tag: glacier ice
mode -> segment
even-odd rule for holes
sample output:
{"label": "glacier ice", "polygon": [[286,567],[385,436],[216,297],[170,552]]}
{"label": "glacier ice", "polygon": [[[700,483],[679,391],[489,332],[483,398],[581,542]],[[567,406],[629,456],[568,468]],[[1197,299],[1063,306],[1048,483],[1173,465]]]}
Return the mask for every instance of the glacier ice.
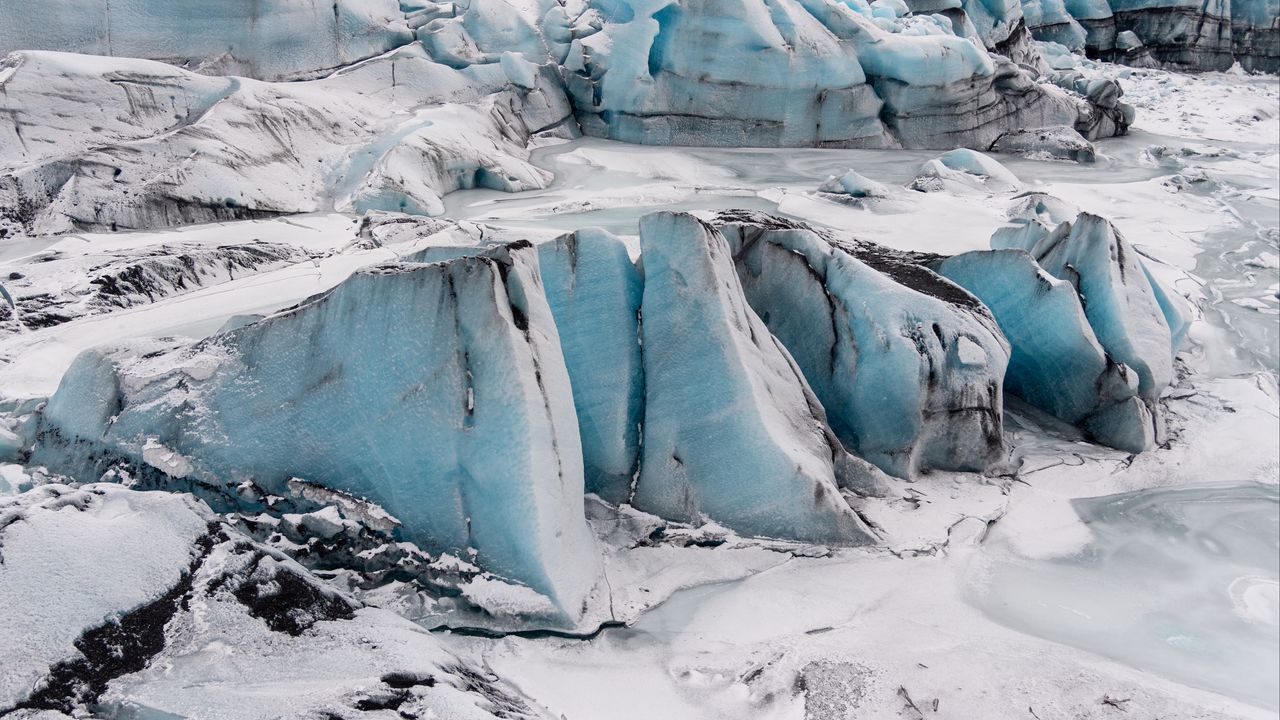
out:
{"label": "glacier ice", "polygon": [[107,0],[64,0],[36,3],[6,0],[0,7],[5,21],[0,27],[0,57],[15,50],[47,50],[159,60],[207,74],[234,74],[269,80],[306,78],[373,56],[410,42],[412,35],[396,0],[226,0],[194,6],[162,0],[114,2]]}
{"label": "glacier ice", "polygon": [[1003,457],[1002,387],[1010,350],[989,312],[970,294],[907,257],[898,256],[885,248],[826,235],[801,224],[757,213],[724,212],[714,220],[728,238],[747,299],[790,352],[824,406],[833,429],[848,448],[892,475],[907,477],[926,469],[982,471]]}
{"label": "glacier ice", "polygon": [[549,596],[565,619],[575,619],[598,574],[598,558],[583,515],[582,456],[571,392],[555,325],[543,293],[535,250],[524,242],[494,253],[445,263],[377,265],[357,272],[335,289],[297,307],[184,348],[157,340],[87,351],[78,358],[45,408],[36,459],[94,478],[119,457],[142,469],[225,492],[247,479],[277,493],[295,476],[372,499],[401,520],[408,536],[432,551],[473,552],[486,569],[524,583]]}
{"label": "glacier ice", "polygon": [[1098,442],[1134,452],[1148,449],[1153,438],[1152,423],[1144,405],[1137,401],[1137,377],[1129,367],[1113,361],[1099,343],[1089,323],[1075,288],[1067,281],[1055,278],[1038,266],[1030,254],[1017,248],[986,251],[975,251],[947,258],[933,265],[940,274],[976,295],[992,312],[1011,348],[1004,389],[1070,423],[1085,425]]}
{"label": "glacier ice", "polygon": [[1215,0],[1208,2],[1179,0],[1022,0],[1027,26],[1037,39],[1058,43],[1072,50],[1084,50],[1089,56],[1143,67],[1164,66],[1176,69],[1225,70],[1238,61],[1246,71],[1280,72],[1280,30],[1274,20],[1280,13],[1280,3],[1275,0]]}
{"label": "glacier ice", "polygon": [[1080,425],[1101,443],[1138,453],[1161,441],[1164,425],[1157,399],[1173,379],[1173,361],[1192,321],[1191,309],[1186,300],[1160,283],[1112,224],[1044,193],[1030,193],[1019,198],[1010,212],[1011,222],[992,235],[993,251],[965,253],[934,263],[939,272],[978,296],[992,311],[1013,348],[1007,381],[1010,391],[1066,421]]}
{"label": "glacier ice", "polygon": [[568,137],[578,132],[557,75],[550,67],[539,69],[533,90],[512,85],[498,63],[456,70],[431,61],[420,46],[412,45],[315,81],[270,83],[238,78],[210,78],[152,61],[96,58],[51,52],[14,53],[0,63],[0,222],[32,234],[73,230],[144,228],[322,210],[404,210],[435,215],[443,211],[441,196],[458,188],[483,187],[512,191],[543,187],[551,176],[528,162],[527,142],[534,133]]}
{"label": "glacier ice", "polygon": [[1095,146],[1072,127],[1063,126],[1054,128],[1043,128],[1027,130],[1012,130],[999,137],[990,149],[994,152],[1016,154],[1035,159],[1064,159],[1084,163],[1095,162],[1096,150]]}
{"label": "glacier ice", "polygon": [[642,367],[639,322],[643,283],[621,240],[602,229],[583,229],[538,246],[539,264],[546,297],[558,329],[560,344],[571,382],[582,445],[586,489],[615,504],[627,501],[639,465],[640,427],[644,417],[644,371]]}
{"label": "glacier ice", "polygon": [[959,148],[924,163],[909,187],[922,192],[944,191],[962,194],[977,192],[988,193],[999,193],[1017,190],[1021,186],[1016,176],[993,158],[983,153],[965,148]]}
{"label": "glacier ice", "polygon": [[866,177],[851,169],[838,176],[831,176],[818,187],[818,192],[839,195],[843,195],[853,198],[882,198],[889,197],[889,191],[885,186]]}
{"label": "glacier ice", "polygon": [[866,542],[873,536],[840,494],[835,473],[845,451],[827,426],[823,410],[792,357],[746,302],[727,242],[718,231],[691,215],[663,212],[643,216],[640,227],[644,277],[642,334],[645,383],[645,417],[641,470],[632,501],[636,508],[677,520],[698,521],[704,517],[743,533],[827,543],[846,544]]}

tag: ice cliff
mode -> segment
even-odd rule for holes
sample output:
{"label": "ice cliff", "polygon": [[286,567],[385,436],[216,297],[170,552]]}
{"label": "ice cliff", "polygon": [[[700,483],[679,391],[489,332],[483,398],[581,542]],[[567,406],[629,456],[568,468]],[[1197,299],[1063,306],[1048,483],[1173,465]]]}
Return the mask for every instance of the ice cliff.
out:
{"label": "ice cliff", "polygon": [[103,348],[80,356],[43,413],[49,429],[36,454],[66,468],[80,463],[79,476],[97,476],[119,459],[175,480],[231,495],[247,479],[278,495],[293,476],[370,498],[401,520],[409,537],[434,552],[472,553],[488,569],[519,581],[550,597],[564,618],[575,620],[598,574],[598,562],[583,514],[583,469],[576,414],[555,324],[541,288],[536,253],[527,243],[488,256],[463,258],[449,263],[382,265],[360,271],[334,290],[294,308],[188,347],[154,342],[122,349]]}
{"label": "ice cliff", "polygon": [[722,213],[714,220],[728,237],[746,296],[770,329],[789,350],[823,404],[835,432],[849,448],[891,474],[907,477],[926,469],[984,470],[1002,457],[1002,386],[1009,349],[989,312],[972,295],[907,258],[875,245],[820,232],[805,225],[755,213]]}
{"label": "ice cliff", "polygon": [[1108,221],[1085,212],[1066,219],[1074,209],[1052,197],[1032,193],[1021,199],[1013,211],[1013,222],[996,233],[991,242],[995,250],[965,253],[932,264],[936,270],[978,296],[991,310],[1013,349],[1006,381],[1009,391],[1068,422],[1078,424],[1099,442],[1135,453],[1148,449],[1164,438],[1164,424],[1158,400],[1173,378],[1173,360],[1191,321],[1187,303],[1152,278],[1135,250]]}
{"label": "ice cliff", "polygon": [[1226,70],[1238,61],[1245,70],[1280,73],[1280,3],[1275,0],[1212,0],[1208,3],[1185,0],[1024,0],[1023,7],[1027,25],[1036,38],[1059,43],[1073,50],[1086,52],[1089,56],[1143,66],[1162,65],[1175,69],[1206,70]]}

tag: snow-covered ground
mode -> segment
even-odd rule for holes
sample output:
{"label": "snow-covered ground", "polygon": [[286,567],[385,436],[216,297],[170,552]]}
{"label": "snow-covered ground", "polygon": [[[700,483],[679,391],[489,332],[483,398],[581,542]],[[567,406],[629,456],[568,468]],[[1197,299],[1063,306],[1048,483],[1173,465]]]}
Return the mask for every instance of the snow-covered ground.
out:
{"label": "snow-covered ground", "polygon": [[[132,668],[101,694],[101,713],[118,717],[364,716],[453,717],[846,719],[851,718],[1270,718],[1280,709],[1280,444],[1280,85],[1275,78],[1216,73],[1192,76],[1098,65],[1087,72],[1119,77],[1139,119],[1127,136],[1097,142],[1096,164],[997,156],[1021,183],[1014,191],[921,193],[906,188],[935,151],[651,148],[586,138],[535,149],[530,162],[556,176],[545,189],[513,193],[465,189],[444,197],[446,233],[535,238],[594,225],[619,233],[637,255],[637,220],[652,210],[746,208],[781,213],[898,249],[948,254],[985,248],[1020,191],[1047,192],[1112,221],[1160,279],[1196,305],[1198,314],[1164,403],[1170,422],[1168,446],[1135,456],[1085,443],[1079,432],[1022,403],[1006,403],[1009,472],[1001,476],[932,472],[858,508],[886,537],[878,549],[838,549],[745,540],[714,526],[647,543],[645,518],[589,501],[588,518],[605,551],[612,623],[585,639],[536,632],[502,637],[438,630],[429,634],[388,610],[437,626],[404,592],[355,593],[343,571],[319,574],[367,605],[345,619],[338,612],[297,635],[272,634],[253,613],[201,594],[168,625],[173,638],[144,669]],[[311,214],[158,231],[7,239],[0,246],[0,279],[19,273],[54,294],[82,287],[105,253],[131,257],[162,245],[226,247],[259,241],[294,246],[306,259],[223,276],[131,306],[79,315],[45,327],[0,327],[0,443],[17,433],[83,349],[138,336],[209,336],[234,316],[275,311],[335,286],[360,267],[409,255],[442,239],[388,225],[362,233],[359,215]],[[164,513],[164,501],[110,494],[65,510],[49,499],[36,511],[0,507],[0,599],[23,590],[4,581],[42,563],[71,569],[49,577],[48,594],[87,592],[66,553],[92,552],[102,537],[149,547],[91,567],[114,578],[178,572],[205,518],[188,506],[147,530],[146,513]],[[101,602],[69,605],[64,637],[25,632],[46,610],[10,601],[0,607],[0,648],[18,648],[15,637],[39,645],[21,654],[56,662],[80,630],[155,598],[94,596]],[[889,189],[888,195],[844,203],[816,191],[825,178],[851,169]],[[44,482],[38,469],[0,465],[0,494]],[[449,695],[430,695],[425,682],[386,681],[391,671],[435,672]],[[207,549],[198,577],[224,570],[232,561]],[[57,530],[70,512],[92,512],[73,534]],[[30,663],[0,685],[6,692],[32,680]],[[39,274],[50,262],[66,268],[63,284]],[[368,697],[404,691],[397,704]]]}

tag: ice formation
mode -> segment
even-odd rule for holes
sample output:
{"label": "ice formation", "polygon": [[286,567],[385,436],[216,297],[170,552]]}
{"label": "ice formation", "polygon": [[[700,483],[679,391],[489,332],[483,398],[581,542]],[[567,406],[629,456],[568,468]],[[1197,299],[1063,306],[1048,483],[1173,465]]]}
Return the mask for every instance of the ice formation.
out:
{"label": "ice formation", "polygon": [[148,60],[94,58],[53,52],[19,52],[0,62],[0,208],[0,233],[143,228],[321,210],[406,210],[434,215],[442,212],[441,196],[458,188],[485,187],[511,191],[543,187],[550,175],[528,162],[527,141],[537,131],[569,138],[578,131],[556,74],[548,68],[537,73],[532,89],[513,85],[498,64],[456,70],[433,62],[418,45],[410,45],[318,80],[293,83],[268,83],[232,77],[207,77]]}
{"label": "ice formation", "polygon": [[541,288],[536,253],[526,242],[486,256],[433,264],[391,264],[362,269],[333,291],[296,307],[186,348],[154,341],[87,352],[78,358],[44,412],[45,434],[36,456],[87,477],[99,474],[119,458],[149,472],[227,492],[247,479],[277,494],[295,476],[370,498],[400,519],[408,536],[433,552],[474,553],[485,569],[518,581],[551,598],[563,618],[575,620],[597,577],[598,559],[583,516],[583,470],[576,415],[555,324]]}
{"label": "ice formation", "polygon": [[835,195],[841,195],[856,199],[869,198],[884,198],[889,197],[889,190],[883,185],[867,178],[851,169],[839,176],[831,176],[818,187],[818,192]]}
{"label": "ice formation", "polygon": [[1180,69],[1225,70],[1238,61],[1246,71],[1280,72],[1280,30],[1275,19],[1280,13],[1280,3],[1275,0],[1217,0],[1202,3],[1187,0],[1023,0],[1023,8],[1027,26],[1036,38],[1061,44],[1072,50],[1087,52],[1089,56],[1143,66],[1162,65]]}
{"label": "ice formation", "polygon": [[643,287],[641,277],[620,239],[599,229],[584,229],[538,246],[542,283],[559,332],[560,344],[571,381],[583,451],[586,489],[613,503],[626,502],[639,466],[640,428],[644,415],[644,371],[641,365],[639,317]]}
{"label": "ice formation", "polygon": [[906,478],[924,469],[984,470],[1002,457],[1002,384],[1010,351],[989,312],[971,295],[908,258],[868,243],[838,239],[797,223],[757,213],[726,212],[715,219],[728,239],[747,299],[790,352],[824,406],[833,428],[847,447],[891,474]]}
{"label": "ice formation", "polygon": [[663,212],[644,216],[640,227],[644,277],[642,333],[645,381],[645,419],[641,469],[633,500],[635,507],[669,518],[694,522],[703,516],[744,533],[847,545],[867,541],[873,536],[847,504],[837,487],[836,472],[845,450],[827,426],[823,410],[790,354],[748,305],[724,236],[692,215]]}
{"label": "ice formation", "polygon": [[910,185],[911,189],[926,192],[944,191],[961,194],[972,193],[1002,193],[1016,190],[1021,186],[1016,176],[993,158],[983,153],[961,147],[923,164],[917,176]]}
{"label": "ice formation", "polygon": [[[1039,59],[1026,40],[1018,4],[966,3],[957,16],[914,13],[905,3],[840,3],[833,0],[732,0],[726,4],[596,0],[566,7],[551,2],[392,3],[228,2],[198,22],[160,2],[109,4],[97,0],[66,0],[42,5],[41,12],[11,9],[0,46],[18,50],[0,63],[0,207],[0,232],[49,232],[93,228],[126,229],[329,209],[442,213],[441,196],[459,188],[483,187],[511,191],[541,188],[550,178],[527,160],[530,137],[585,133],[635,142],[704,145],[987,148],[1014,130],[1071,126],[1089,139],[1123,133],[1132,119],[1113,80],[1093,81],[1112,88],[1103,92],[1029,70]],[[158,62],[29,50],[25,38],[44,48],[168,60],[197,73]],[[51,5],[64,38],[34,27]],[[308,82],[262,82],[316,76]]]}
{"label": "ice formation", "polygon": [[1157,400],[1173,379],[1173,360],[1191,322],[1187,302],[1153,278],[1138,255],[1111,223],[1087,212],[1072,216],[1076,209],[1051,196],[1035,193],[1023,197],[1012,210],[1012,222],[992,236],[994,251],[966,253],[933,264],[939,272],[979,297],[992,311],[1013,348],[1007,381],[1010,391],[1066,421],[1082,425],[1097,441],[1136,453],[1149,448],[1163,437],[1164,424]]}
{"label": "ice formation", "polygon": [[0,28],[0,56],[14,50],[47,50],[159,60],[207,74],[233,74],[269,80],[307,78],[391,50],[413,39],[403,12],[396,0],[262,0],[205,4],[198,9],[166,0],[114,3],[109,0],[60,0],[48,3],[7,2],[0,7],[6,20]]}

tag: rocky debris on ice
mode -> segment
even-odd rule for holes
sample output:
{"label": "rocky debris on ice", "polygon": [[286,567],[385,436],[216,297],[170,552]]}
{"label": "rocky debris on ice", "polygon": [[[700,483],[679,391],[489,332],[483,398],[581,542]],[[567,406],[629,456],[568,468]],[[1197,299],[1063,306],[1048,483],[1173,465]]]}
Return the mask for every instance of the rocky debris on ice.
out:
{"label": "rocky debris on ice", "polygon": [[454,70],[434,62],[415,44],[311,82],[268,83],[238,78],[211,78],[144,60],[104,59],[50,52],[16,52],[0,63],[0,116],[0,224],[6,233],[54,233],[70,230],[148,228],[330,209],[410,211],[421,214],[442,213],[441,196],[458,188],[483,187],[508,191],[542,188],[551,176],[528,162],[527,142],[537,132],[569,137],[577,130],[557,75],[547,67],[537,74],[535,88],[515,87],[497,65]]}
{"label": "rocky debris on ice", "polygon": [[54,250],[44,252],[31,260],[19,271],[12,272],[0,285],[13,301],[12,307],[0,303],[0,332],[49,327],[81,317],[154,302],[159,299],[306,260],[308,254],[300,248],[282,243],[253,242],[241,244],[214,246],[166,244],[139,249],[122,249],[73,255]]}
{"label": "rocky debris on ice", "polygon": [[[169,715],[212,714],[225,719],[373,709],[375,705],[468,718],[525,717],[537,714],[517,692],[443,648],[439,640],[391,613],[368,607],[330,586],[283,554],[249,539],[189,496],[160,492],[137,492],[111,483],[75,487],[47,483],[15,497],[0,498],[0,593],[6,612],[0,620],[0,655],[7,670],[0,679],[0,710],[83,714],[88,707],[109,715],[125,711]],[[249,684],[273,689],[246,699],[243,689]],[[319,684],[286,682],[301,676],[324,681]],[[227,637],[236,638],[234,650],[224,645]]]}
{"label": "rocky debris on ice", "polygon": [[640,473],[631,503],[640,509],[687,523],[705,517],[747,534],[833,544],[856,544],[871,541],[874,536],[843,499],[837,486],[837,468],[847,463],[845,450],[828,427],[822,408],[792,357],[746,302],[728,244],[720,233],[692,215],[661,212],[644,216],[640,226],[643,273],[644,438]]}
{"label": "rocky debris on ice", "polygon": [[992,152],[1015,154],[1034,159],[1058,159],[1069,160],[1081,163],[1093,163],[1096,158],[1096,147],[1073,128],[1065,126],[1054,128],[1043,128],[1031,130],[1013,130],[999,137],[991,147]]}
{"label": "rocky debris on ice", "polygon": [[1018,190],[1022,185],[1015,175],[993,158],[981,152],[960,147],[924,163],[915,178],[908,187],[919,192],[935,192],[944,191],[958,194],[987,193],[1004,193]]}
{"label": "rocky debris on ice", "polygon": [[402,522],[405,534],[431,552],[476,550],[478,561],[487,569],[549,596],[558,613],[543,622],[572,624],[596,580],[598,559],[582,515],[583,469],[576,416],[554,322],[541,288],[536,251],[525,242],[496,256],[470,257],[446,263],[379,265],[359,271],[335,289],[293,308],[190,346],[150,340],[81,354],[44,411],[46,429],[36,455],[81,477],[96,477],[120,460],[134,465],[136,474],[165,476],[181,484],[234,497],[234,485],[249,479],[279,496],[294,476],[372,499]]}
{"label": "rocky debris on ice", "polygon": [[824,408],[835,433],[849,449],[893,475],[906,478],[928,469],[984,471],[1003,458],[1002,421],[1002,384],[1010,350],[989,312],[975,297],[920,264],[920,259],[763,213],[726,210],[711,220],[727,236],[747,300],[795,359]]}

